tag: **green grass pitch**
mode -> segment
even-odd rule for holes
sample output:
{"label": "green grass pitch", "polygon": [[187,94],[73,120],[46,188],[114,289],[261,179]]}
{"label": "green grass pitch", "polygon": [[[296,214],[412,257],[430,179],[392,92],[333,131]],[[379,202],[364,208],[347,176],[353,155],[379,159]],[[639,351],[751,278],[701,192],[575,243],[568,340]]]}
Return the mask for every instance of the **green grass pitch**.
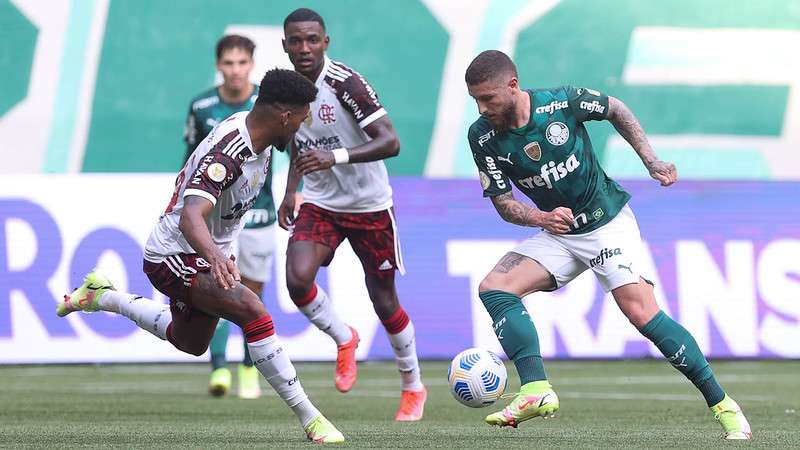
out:
{"label": "green grass pitch", "polygon": [[[464,408],[449,395],[446,379],[447,362],[423,362],[423,377],[430,391],[424,419],[418,423],[395,423],[392,419],[398,403],[399,380],[393,362],[361,363],[358,382],[352,392],[340,395],[333,386],[332,363],[297,363],[301,380],[314,402],[344,433],[348,442],[338,447],[379,448],[718,448],[725,447],[800,448],[800,361],[720,361],[712,363],[722,385],[743,407],[755,433],[753,442],[721,442],[721,430],[695,389],[679,373],[660,360],[594,362],[554,361],[547,364],[549,377],[561,399],[561,409],[553,420],[532,419],[516,429],[491,428],[481,420],[501,404],[481,409]],[[207,364],[151,365],[0,366],[0,448],[187,448],[311,448],[293,415],[262,381],[266,395],[259,400],[243,401],[234,396],[218,399],[206,395]],[[518,388],[513,365],[508,364],[510,377],[509,393]]]}

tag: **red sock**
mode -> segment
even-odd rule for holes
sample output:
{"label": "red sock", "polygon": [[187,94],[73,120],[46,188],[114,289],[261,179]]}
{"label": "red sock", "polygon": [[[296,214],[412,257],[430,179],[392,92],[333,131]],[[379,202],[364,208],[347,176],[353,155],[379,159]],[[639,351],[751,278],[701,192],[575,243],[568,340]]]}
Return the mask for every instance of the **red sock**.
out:
{"label": "red sock", "polygon": [[388,319],[382,322],[387,332],[392,335],[399,333],[404,330],[410,321],[409,317],[402,307],[403,306],[399,306],[395,313]]}
{"label": "red sock", "polygon": [[297,307],[302,307],[307,305],[313,301],[317,296],[318,291],[316,283],[314,283],[310,291],[303,297],[299,299],[292,299]]}
{"label": "red sock", "polygon": [[274,326],[270,315],[268,314],[245,325],[243,329],[246,340],[249,343],[256,342],[266,338],[275,334]]}

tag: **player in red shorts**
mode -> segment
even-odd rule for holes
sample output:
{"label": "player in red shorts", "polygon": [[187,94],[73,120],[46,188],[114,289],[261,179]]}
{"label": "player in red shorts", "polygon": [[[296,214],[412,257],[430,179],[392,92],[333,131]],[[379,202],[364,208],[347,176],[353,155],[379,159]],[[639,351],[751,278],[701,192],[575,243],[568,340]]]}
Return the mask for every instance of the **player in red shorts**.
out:
{"label": "player in red shorts", "polygon": [[298,417],[308,438],[319,443],[344,442],[343,436],[311,403],[299,382],[295,369],[279,341],[271,319],[259,297],[242,283],[238,268],[231,257],[234,242],[244,226],[243,217],[255,202],[267,177],[272,147],[285,148],[299,125],[308,115],[310,103],[318,91],[309,81],[292,71],[275,69],[267,72],[252,110],[235,113],[215,127],[190,156],[178,176],[171,200],[147,241],[144,257],[144,270],[154,287],[170,298],[170,305],[115,290],[108,279],[96,272],[88,274],[83,285],[64,298],[57,308],[57,315],[64,316],[75,311],[107,311],[123,315],[134,321],[139,327],[172,344],[179,350],[199,356],[205,353],[220,317],[242,327],[254,365]]}
{"label": "player in red shorts", "polygon": [[[358,333],[337,315],[327,295],[314,281],[319,267],[330,263],[339,244],[347,238],[365,270],[366,286],[375,311],[388,333],[402,379],[401,403],[394,420],[413,421],[421,419],[427,392],[421,380],[415,344],[414,327],[398,300],[394,279],[396,270],[404,272],[392,204],[392,193],[383,159],[399,154],[399,142],[392,125],[374,90],[361,75],[343,64],[329,59],[325,53],[329,43],[323,19],[314,11],[302,7],[288,15],[284,22],[284,48],[296,70],[315,83],[320,92],[311,106],[309,119],[301,125],[295,136],[286,196],[278,211],[279,225],[292,231],[287,254],[287,285],[292,300],[312,323],[334,339],[338,347],[335,383],[340,392],[348,392],[356,381],[355,351],[359,341]],[[305,202],[294,218],[294,193],[302,176]]]}

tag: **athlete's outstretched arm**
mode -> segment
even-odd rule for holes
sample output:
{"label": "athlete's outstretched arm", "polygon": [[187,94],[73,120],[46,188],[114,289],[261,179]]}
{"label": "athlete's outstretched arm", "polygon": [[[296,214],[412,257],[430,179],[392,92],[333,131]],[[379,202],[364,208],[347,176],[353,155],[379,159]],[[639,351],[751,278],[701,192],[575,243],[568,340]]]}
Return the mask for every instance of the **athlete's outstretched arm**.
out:
{"label": "athlete's outstretched arm", "polygon": [[632,146],[653,178],[660,182],[662,186],[668,186],[677,181],[677,172],[674,164],[659,160],[649,143],[643,130],[638,120],[630,109],[621,101],[615,97],[609,96],[609,109],[607,118],[612,124],[621,136]]}
{"label": "athlete's outstretched arm", "polygon": [[[299,172],[304,175],[315,171],[328,169],[336,163],[350,163],[367,162],[385,159],[399,155],[400,145],[398,137],[388,116],[383,116],[366,126],[364,130],[371,139],[363,144],[347,149],[338,149],[333,152],[314,150],[304,152],[297,160],[296,166]],[[339,158],[345,158],[341,161],[336,161],[335,152],[340,152]]]}
{"label": "athlete's outstretched arm", "polygon": [[214,205],[206,198],[194,195],[184,196],[184,206],[182,210],[179,225],[180,230],[192,248],[211,265],[211,272],[219,287],[225,289],[234,288],[241,279],[238,269],[233,261],[224,255],[213,241],[205,219],[213,211]]}
{"label": "athlete's outstretched arm", "polygon": [[514,196],[510,191],[506,193],[491,197],[492,202],[501,217],[508,222],[523,226],[540,227],[552,233],[561,234],[568,232],[574,221],[573,213],[569,208],[559,207],[550,212],[545,212],[527,205],[519,201]]}

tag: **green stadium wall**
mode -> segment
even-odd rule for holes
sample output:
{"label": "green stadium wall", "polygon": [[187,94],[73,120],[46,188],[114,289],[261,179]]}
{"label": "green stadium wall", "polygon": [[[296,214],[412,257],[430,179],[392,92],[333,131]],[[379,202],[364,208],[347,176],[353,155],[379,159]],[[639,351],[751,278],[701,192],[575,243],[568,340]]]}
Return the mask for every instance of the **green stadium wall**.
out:
{"label": "green stadium wall", "polygon": [[[401,155],[387,162],[391,174],[436,177],[474,177],[474,168],[465,139],[466,129],[478,114],[463,85],[463,70],[478,51],[496,47],[514,55],[524,88],[571,84],[595,88],[625,100],[637,114],[661,157],[676,162],[684,179],[800,180],[800,15],[800,3],[790,0],[755,2],[717,0],[644,2],[635,0],[479,0],[469,1],[413,0],[268,2],[252,0],[213,1],[209,0],[78,0],[72,1],[0,0],[0,150],[11,159],[1,171],[20,173],[119,172],[173,172],[178,168],[183,150],[182,130],[189,99],[215,82],[213,46],[226,31],[248,34],[257,41],[259,70],[288,64],[280,48],[282,19],[299,5],[316,9],[325,19],[331,39],[330,56],[355,68],[373,84],[387,108],[402,140]],[[633,153],[606,122],[588,125],[596,147],[610,175],[634,180],[647,176]]]}

